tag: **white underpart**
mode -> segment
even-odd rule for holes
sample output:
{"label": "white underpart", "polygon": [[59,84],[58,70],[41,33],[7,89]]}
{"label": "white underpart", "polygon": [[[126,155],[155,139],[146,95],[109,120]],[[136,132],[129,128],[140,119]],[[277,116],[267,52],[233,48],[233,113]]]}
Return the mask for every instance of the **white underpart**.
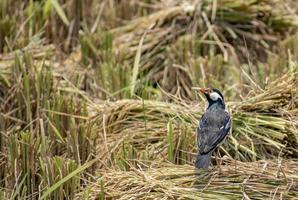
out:
{"label": "white underpart", "polygon": [[211,100],[216,101],[219,99],[223,99],[222,98],[217,92],[213,92],[209,94],[209,95],[211,99]]}

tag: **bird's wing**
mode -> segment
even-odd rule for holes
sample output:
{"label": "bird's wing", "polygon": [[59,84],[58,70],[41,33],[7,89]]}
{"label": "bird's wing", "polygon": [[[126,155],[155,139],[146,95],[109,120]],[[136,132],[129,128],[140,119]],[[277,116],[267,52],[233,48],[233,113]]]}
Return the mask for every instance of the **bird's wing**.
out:
{"label": "bird's wing", "polygon": [[224,111],[220,112],[210,113],[207,112],[203,115],[200,121],[198,128],[197,127],[199,145],[200,153],[202,154],[206,154],[215,149],[224,139],[229,132],[231,125],[231,119],[228,112]]}

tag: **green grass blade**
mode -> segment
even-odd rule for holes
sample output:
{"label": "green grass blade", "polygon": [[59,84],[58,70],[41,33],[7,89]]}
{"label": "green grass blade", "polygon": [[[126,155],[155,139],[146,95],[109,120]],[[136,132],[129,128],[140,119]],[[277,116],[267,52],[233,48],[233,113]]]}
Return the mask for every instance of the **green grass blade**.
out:
{"label": "green grass blade", "polygon": [[137,80],[137,78],[139,70],[139,65],[141,57],[142,47],[143,43],[146,33],[142,36],[142,37],[139,43],[137,51],[134,62],[133,71],[131,82],[131,88],[130,92],[131,98],[134,94],[135,87]]}
{"label": "green grass blade", "polygon": [[20,183],[18,184],[16,189],[15,192],[14,192],[12,197],[10,198],[13,199],[11,200],[16,199],[17,196],[20,192],[21,188],[23,185],[27,177],[29,172],[27,172],[24,176]]}
{"label": "green grass blade", "polygon": [[62,8],[57,1],[58,0],[51,0],[51,2],[57,13],[61,19],[64,23],[65,25],[69,26],[69,24],[70,24],[68,19],[65,13]]}
{"label": "green grass blade", "polygon": [[65,177],[60,180],[45,191],[43,195],[41,196],[40,200],[42,200],[46,198],[48,196],[54,191],[67,181],[74,177],[75,176],[79,173],[90,167],[92,165],[97,161],[97,159],[93,159],[95,160],[92,160],[86,163],[69,174]]}

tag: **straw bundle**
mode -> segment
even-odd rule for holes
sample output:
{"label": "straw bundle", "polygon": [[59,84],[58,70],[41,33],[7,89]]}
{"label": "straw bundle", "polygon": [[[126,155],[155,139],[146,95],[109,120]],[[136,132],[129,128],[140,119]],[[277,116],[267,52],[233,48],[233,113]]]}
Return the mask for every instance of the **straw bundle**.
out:
{"label": "straw bundle", "polygon": [[261,161],[247,164],[242,162],[228,160],[224,165],[220,166],[220,170],[206,171],[195,171],[193,166],[185,165],[181,166],[162,163],[154,164],[146,169],[140,168],[136,168],[131,171],[124,171],[114,170],[100,171],[100,176],[98,183],[90,184],[86,191],[77,196],[78,200],[84,195],[85,198],[94,199],[101,197],[108,199],[242,199],[273,199],[277,198],[282,199],[291,199],[297,197],[298,193],[298,178],[296,174],[298,173],[297,162],[291,161],[274,162],[270,161]]}
{"label": "straw bundle", "polygon": [[246,101],[241,102],[240,106],[241,110],[250,112],[254,111],[263,112],[274,112],[278,111],[285,112],[289,111],[292,115],[297,114],[298,102],[297,93],[298,95],[298,75],[297,71],[298,67],[296,64],[293,68],[296,72],[286,74],[266,86],[264,90],[257,86],[256,85],[254,90],[251,90],[250,94],[246,97]]}
{"label": "straw bundle", "polygon": [[[195,130],[197,122],[203,110],[202,105],[168,103],[153,101],[123,100],[121,101],[113,102],[97,107],[98,113],[95,118],[101,128],[99,131],[102,137],[98,147],[98,152],[101,152],[102,158],[102,165],[108,166],[116,163],[110,158],[117,158],[121,160],[132,159],[147,159],[162,160],[167,159],[179,164],[188,163],[192,163],[194,154],[196,153]],[[228,102],[233,118],[233,124],[232,133],[227,141],[221,149],[221,152],[244,161],[249,161],[264,158],[273,158],[277,156],[282,152],[287,156],[297,156],[297,147],[298,134],[297,129],[298,125],[297,114],[297,104],[298,100],[296,93],[298,86],[297,77],[297,73],[283,76],[261,93],[249,98],[245,102],[239,103]]]}
{"label": "straw bundle", "polygon": [[[121,65],[132,67],[136,60],[136,55],[139,51],[141,54],[137,67],[138,75],[140,82],[149,80],[153,83],[157,83],[168,91],[173,94],[178,94],[184,98],[191,98],[190,88],[195,82],[192,74],[196,74],[196,78],[200,77],[204,78],[208,74],[215,76],[219,74],[225,74],[215,79],[219,81],[231,77],[235,77],[231,71],[235,71],[239,74],[239,64],[244,63],[249,63],[266,62],[268,55],[278,51],[275,47],[282,38],[281,30],[284,31],[290,28],[298,26],[298,18],[294,13],[290,13],[286,6],[290,1],[285,2],[280,0],[270,1],[263,0],[261,1],[232,1],[228,0],[212,1],[202,0],[195,3],[186,3],[173,5],[173,6],[140,18],[135,19],[126,25],[110,30],[109,33],[113,35],[113,47],[115,56],[121,63]],[[220,70],[216,70],[219,64],[222,68],[229,67],[229,72],[225,73]],[[213,57],[219,57],[220,61],[206,61],[206,57],[213,59]]]}

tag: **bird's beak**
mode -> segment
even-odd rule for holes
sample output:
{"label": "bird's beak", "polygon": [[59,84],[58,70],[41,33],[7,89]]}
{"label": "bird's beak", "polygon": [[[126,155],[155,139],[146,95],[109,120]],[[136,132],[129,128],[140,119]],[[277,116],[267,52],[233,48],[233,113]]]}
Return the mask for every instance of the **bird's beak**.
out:
{"label": "bird's beak", "polygon": [[202,93],[205,94],[209,94],[210,90],[209,88],[204,88],[196,87],[192,87],[193,90],[198,90]]}

